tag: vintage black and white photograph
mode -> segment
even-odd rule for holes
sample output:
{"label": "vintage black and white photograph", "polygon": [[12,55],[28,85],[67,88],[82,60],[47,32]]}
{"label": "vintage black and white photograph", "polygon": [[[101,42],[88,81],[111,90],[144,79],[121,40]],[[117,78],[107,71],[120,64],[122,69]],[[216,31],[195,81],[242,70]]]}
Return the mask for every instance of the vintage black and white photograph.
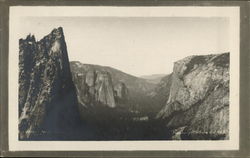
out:
{"label": "vintage black and white photograph", "polygon": [[[237,76],[238,60],[237,37],[232,39],[237,33],[237,18],[234,22],[236,13],[227,8],[219,10],[215,8],[210,11],[202,8],[194,9],[194,13],[184,9],[180,12],[181,8],[174,10],[170,7],[157,8],[153,9],[149,7],[127,10],[123,8],[104,8],[102,12],[95,12],[90,8],[68,7],[13,7],[11,11],[10,26],[14,30],[10,30],[10,48],[16,58],[12,60],[15,76],[16,104],[12,104],[10,109],[14,108],[15,112],[11,114],[16,123],[12,128],[17,130],[15,137],[20,143],[31,142],[80,142],[138,142],[189,142],[225,142],[237,139],[238,99]],[[163,10],[168,13],[164,17]],[[236,133],[231,130],[236,129]]]}

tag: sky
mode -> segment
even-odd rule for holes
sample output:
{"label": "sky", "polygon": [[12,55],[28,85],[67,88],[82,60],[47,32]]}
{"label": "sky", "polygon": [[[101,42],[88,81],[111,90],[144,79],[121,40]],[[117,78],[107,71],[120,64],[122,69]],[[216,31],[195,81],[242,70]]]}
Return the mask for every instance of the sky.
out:
{"label": "sky", "polygon": [[227,52],[229,51],[229,19],[220,17],[205,17],[201,18],[197,17],[25,17],[20,20],[21,22],[18,33],[18,38],[25,38],[29,33],[34,34],[37,40],[39,40],[51,32],[54,28],[63,27],[66,42],[70,61],[79,61],[83,63],[100,65],[113,67],[127,73],[137,76],[156,74],[168,74],[172,72],[174,62],[190,55],[202,55]]}

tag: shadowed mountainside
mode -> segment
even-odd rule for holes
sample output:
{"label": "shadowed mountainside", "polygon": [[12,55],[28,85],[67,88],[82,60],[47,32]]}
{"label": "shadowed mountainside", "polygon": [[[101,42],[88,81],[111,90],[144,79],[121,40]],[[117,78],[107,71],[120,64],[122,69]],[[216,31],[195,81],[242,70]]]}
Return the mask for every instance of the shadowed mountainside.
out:
{"label": "shadowed mountainside", "polygon": [[167,101],[169,97],[170,88],[172,83],[172,74],[168,74],[170,75],[165,75],[152,91],[149,91],[147,95],[149,99],[151,105],[154,105],[152,106],[151,107],[151,111],[153,115],[153,116],[157,115],[157,114],[163,107]]}
{"label": "shadowed mountainside", "polygon": [[66,136],[70,137],[72,132],[79,126],[80,122],[79,111],[77,105],[77,99],[74,86],[72,80],[68,57],[67,50],[62,28],[58,28],[53,30],[50,34],[44,37],[44,38],[37,42],[36,41],[34,36],[28,35],[26,39],[20,39],[19,42],[19,139],[27,139],[45,137],[49,140],[51,135],[58,138],[52,138],[50,139],[55,139]]}

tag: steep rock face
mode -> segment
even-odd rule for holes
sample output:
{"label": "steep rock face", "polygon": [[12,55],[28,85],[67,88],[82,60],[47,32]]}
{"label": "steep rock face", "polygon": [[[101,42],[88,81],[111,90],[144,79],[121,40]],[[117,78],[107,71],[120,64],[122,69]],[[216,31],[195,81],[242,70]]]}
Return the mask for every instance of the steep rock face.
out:
{"label": "steep rock face", "polygon": [[116,106],[114,96],[114,91],[110,75],[106,72],[101,72],[103,73],[98,73],[97,76],[96,80],[97,90],[98,92],[96,97],[98,101],[102,103],[111,107],[115,107]]}
{"label": "steep rock face", "polygon": [[175,129],[182,127],[182,139],[228,139],[229,108],[229,53],[224,53],[224,54],[201,56],[191,56],[174,63],[174,69],[171,78],[171,85],[168,99],[166,104],[158,114],[157,118],[165,119],[168,127]]}
{"label": "steep rock face", "polygon": [[78,73],[73,73],[73,80],[76,86],[77,92],[78,100],[81,105],[86,107],[88,106],[101,105],[113,108],[114,107],[116,106],[115,99],[114,90],[111,78],[109,73],[104,71],[90,70],[89,71]]}
{"label": "steep rock face", "polygon": [[74,86],[72,80],[66,46],[62,28],[59,27],[58,29],[54,29],[50,34],[46,36],[38,42],[35,41],[35,37],[30,35],[25,39],[20,39],[19,42],[19,139],[30,139],[40,135],[56,135],[61,136],[69,132],[69,130],[74,128],[79,122],[79,113],[77,105],[77,100]]}

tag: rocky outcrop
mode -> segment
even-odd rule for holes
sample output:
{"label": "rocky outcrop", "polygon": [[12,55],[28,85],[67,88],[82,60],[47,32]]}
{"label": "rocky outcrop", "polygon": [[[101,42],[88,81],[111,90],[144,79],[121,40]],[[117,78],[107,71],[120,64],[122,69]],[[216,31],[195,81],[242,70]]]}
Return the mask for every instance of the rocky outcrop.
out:
{"label": "rocky outcrop", "polygon": [[175,62],[173,72],[171,76],[171,83],[168,100],[166,104],[158,114],[157,118],[166,120],[167,127],[174,129],[182,129],[177,131],[181,132],[182,139],[228,139],[229,135],[229,85],[229,53],[224,53],[224,54],[201,56],[191,56],[179,61]]}
{"label": "rocky outcrop", "polygon": [[47,138],[52,135],[55,140],[57,136],[60,137],[67,133],[67,134],[75,128],[79,122],[79,113],[77,105],[77,101],[74,84],[73,85],[66,45],[62,28],[60,26],[58,29],[54,29],[51,33],[39,41],[36,41],[34,36],[28,35],[26,39],[20,39],[19,42],[19,139],[30,139],[47,135]]}

